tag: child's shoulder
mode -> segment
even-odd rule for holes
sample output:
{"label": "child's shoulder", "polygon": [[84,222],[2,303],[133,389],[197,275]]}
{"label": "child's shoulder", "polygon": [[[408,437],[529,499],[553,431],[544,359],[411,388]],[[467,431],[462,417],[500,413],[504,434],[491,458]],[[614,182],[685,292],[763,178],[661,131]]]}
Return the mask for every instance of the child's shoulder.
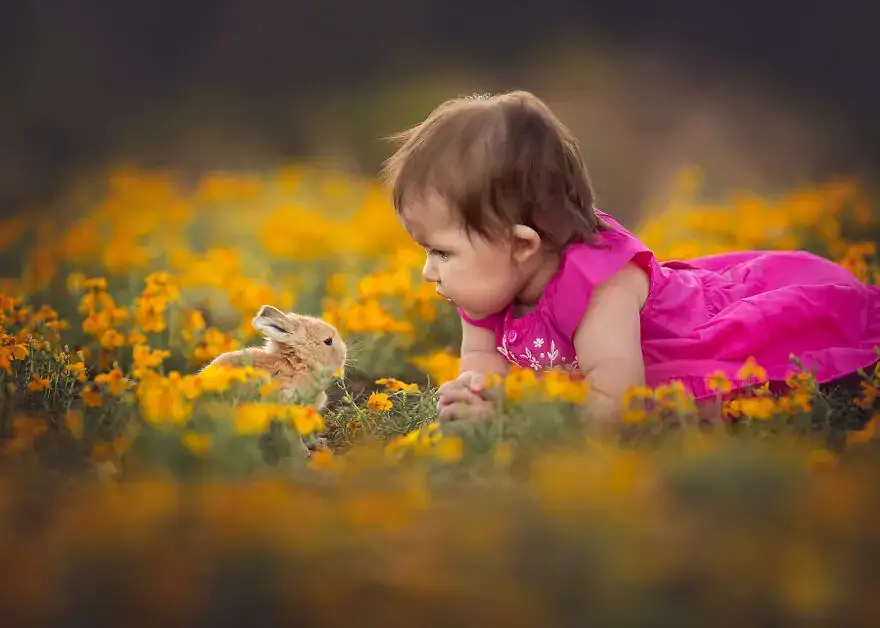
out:
{"label": "child's shoulder", "polygon": [[651,251],[634,235],[608,214],[597,210],[597,216],[606,224],[605,228],[597,232],[593,242],[578,242],[569,244],[563,252],[560,274],[575,282],[587,282],[593,285],[603,283],[620,271],[629,267],[631,261],[640,266],[644,263],[641,261],[652,257]]}
{"label": "child's shoulder", "polygon": [[591,243],[580,242],[569,244],[564,251],[560,263],[560,267],[544,295],[557,327],[562,333],[571,334],[580,322],[593,296],[607,289],[615,289],[630,292],[643,304],[647,299],[650,287],[652,253],[642,242],[606,213],[597,211],[597,215],[609,226],[597,234],[596,241]]}

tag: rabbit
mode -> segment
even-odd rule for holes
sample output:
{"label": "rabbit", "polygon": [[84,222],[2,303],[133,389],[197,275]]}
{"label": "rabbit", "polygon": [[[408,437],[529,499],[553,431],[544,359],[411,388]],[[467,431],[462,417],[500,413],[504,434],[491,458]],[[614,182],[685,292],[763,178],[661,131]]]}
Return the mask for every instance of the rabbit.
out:
{"label": "rabbit", "polygon": [[282,400],[290,401],[296,396],[306,399],[314,396],[314,406],[319,412],[327,403],[326,389],[331,375],[343,369],[347,356],[347,347],[336,328],[319,318],[293,313],[285,313],[270,305],[263,305],[252,321],[253,326],[265,334],[266,340],[264,347],[250,347],[220,354],[208,365],[249,365],[267,371],[280,386],[279,392]]}

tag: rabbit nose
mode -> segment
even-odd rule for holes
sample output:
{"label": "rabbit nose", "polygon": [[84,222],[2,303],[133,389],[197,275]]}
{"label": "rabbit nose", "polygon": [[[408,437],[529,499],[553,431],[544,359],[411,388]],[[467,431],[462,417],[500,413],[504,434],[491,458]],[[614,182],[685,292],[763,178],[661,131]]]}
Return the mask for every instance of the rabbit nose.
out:
{"label": "rabbit nose", "polygon": [[257,317],[263,317],[268,315],[268,306],[264,305],[265,306],[262,306],[257,314]]}

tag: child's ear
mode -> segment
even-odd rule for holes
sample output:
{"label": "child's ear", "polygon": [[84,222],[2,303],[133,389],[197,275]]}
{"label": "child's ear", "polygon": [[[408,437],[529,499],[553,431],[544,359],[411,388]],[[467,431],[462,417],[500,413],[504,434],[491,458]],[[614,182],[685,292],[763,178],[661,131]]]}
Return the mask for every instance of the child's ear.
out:
{"label": "child's ear", "polygon": [[514,259],[518,262],[522,263],[530,258],[539,251],[541,244],[541,239],[539,234],[532,228],[522,224],[518,224],[513,227],[512,240],[512,254]]}

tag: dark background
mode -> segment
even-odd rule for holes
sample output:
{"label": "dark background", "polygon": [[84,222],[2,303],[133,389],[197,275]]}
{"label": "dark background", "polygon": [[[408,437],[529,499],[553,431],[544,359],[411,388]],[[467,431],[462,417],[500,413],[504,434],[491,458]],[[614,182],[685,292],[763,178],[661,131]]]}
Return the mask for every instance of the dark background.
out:
{"label": "dark background", "polygon": [[194,173],[213,167],[261,167],[291,159],[323,160],[371,174],[389,150],[380,137],[418,120],[443,98],[474,90],[531,89],[550,102],[578,134],[601,195],[612,205],[642,206],[683,162],[703,165],[718,187],[779,188],[844,172],[868,180],[880,163],[879,2],[840,0],[832,5],[779,0],[716,2],[701,0],[465,0],[149,0],[22,0],[5,3],[0,14],[0,204],[3,212],[50,205],[80,173],[119,162],[179,168]]}

